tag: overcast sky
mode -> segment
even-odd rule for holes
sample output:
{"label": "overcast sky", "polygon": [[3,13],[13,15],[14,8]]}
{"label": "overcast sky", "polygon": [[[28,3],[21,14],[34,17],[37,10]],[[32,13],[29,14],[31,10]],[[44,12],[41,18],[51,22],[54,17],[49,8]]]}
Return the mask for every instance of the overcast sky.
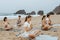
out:
{"label": "overcast sky", "polygon": [[36,11],[37,12],[39,10],[44,10],[45,13],[47,13],[53,10],[56,6],[60,5],[60,0],[0,0],[0,13],[13,13],[19,10],[24,9],[26,10],[26,12]]}

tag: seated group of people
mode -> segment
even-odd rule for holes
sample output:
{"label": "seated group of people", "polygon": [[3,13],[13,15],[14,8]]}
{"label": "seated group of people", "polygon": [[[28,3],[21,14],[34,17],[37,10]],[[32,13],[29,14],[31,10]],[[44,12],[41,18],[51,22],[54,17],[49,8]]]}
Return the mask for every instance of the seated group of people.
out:
{"label": "seated group of people", "polygon": [[48,30],[52,28],[52,26],[50,25],[52,25],[50,17],[50,15],[45,16],[45,14],[42,18],[42,29],[44,30]]}
{"label": "seated group of people", "polygon": [[[24,28],[23,29],[24,31],[25,32],[20,35],[19,36],[19,37],[26,36],[32,38],[32,39],[36,37],[37,34],[41,32],[41,31],[37,29],[37,30],[32,31],[33,27],[31,22],[31,18],[33,17],[30,16],[26,16],[25,21],[23,26]],[[42,29],[44,30],[48,30],[48,29],[52,28],[51,25],[50,15],[47,15],[47,17],[45,16],[42,17]],[[11,27],[8,21],[6,16],[5,18],[4,16],[4,20],[2,21],[4,21],[5,29],[8,30],[12,29],[12,25]],[[20,21],[21,16],[19,16],[17,21],[17,25],[20,26],[21,26],[21,19]]]}
{"label": "seated group of people", "polygon": [[[8,22],[8,18],[6,17],[4,17],[3,21],[4,29],[7,31],[11,30],[12,28],[13,30],[13,26]],[[18,16],[18,19],[16,24],[18,25],[16,26],[21,26],[22,25],[21,22],[21,18],[20,20],[21,16]]]}
{"label": "seated group of people", "polygon": [[[35,36],[39,33],[40,33],[40,30],[36,30],[32,31],[33,27],[32,28],[31,18],[33,17],[29,16],[26,16],[24,26],[23,24],[24,29],[23,27],[24,33],[21,34],[21,36],[19,34],[19,38],[20,37],[25,36],[32,38],[32,39],[36,37]],[[11,27],[8,21],[6,16],[5,18],[4,16],[4,21],[3,19],[4,23],[5,29],[8,30],[12,29],[12,25]],[[17,25],[20,26],[21,26],[21,22],[20,17],[22,16],[19,16],[19,20],[18,18],[17,22],[18,20]]]}

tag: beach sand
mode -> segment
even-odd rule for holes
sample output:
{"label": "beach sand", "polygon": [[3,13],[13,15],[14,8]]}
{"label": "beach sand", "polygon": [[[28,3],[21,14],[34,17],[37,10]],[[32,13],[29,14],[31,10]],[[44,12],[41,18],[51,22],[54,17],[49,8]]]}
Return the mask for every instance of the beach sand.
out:
{"label": "beach sand", "polygon": [[[0,40],[18,40],[20,39],[16,37],[16,35],[18,32],[6,31],[0,31]],[[59,39],[60,40],[60,27],[57,26],[57,28],[56,26],[57,32],[51,31],[42,31],[41,34],[44,34],[53,36],[57,36]],[[41,28],[41,24],[40,26],[41,22],[41,20],[42,16],[37,16],[39,17],[32,17],[32,21],[33,27],[39,28]],[[60,24],[60,15],[51,15],[52,24]],[[16,25],[16,23],[17,19],[11,19],[7,20],[9,21],[11,25]],[[0,21],[0,28],[4,28],[3,25],[3,21],[1,19]],[[22,25],[24,22],[24,18],[20,19],[22,20]],[[42,29],[40,29],[40,30],[41,30]],[[26,40],[27,40],[27,39],[26,38]]]}

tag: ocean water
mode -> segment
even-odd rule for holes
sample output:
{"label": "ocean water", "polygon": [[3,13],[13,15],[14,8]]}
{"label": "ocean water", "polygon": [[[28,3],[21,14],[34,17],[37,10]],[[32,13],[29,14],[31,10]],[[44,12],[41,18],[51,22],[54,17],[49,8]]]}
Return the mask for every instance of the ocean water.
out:
{"label": "ocean water", "polygon": [[[22,17],[20,18],[23,18],[27,16],[28,15],[23,15],[19,14],[7,13],[1,13],[0,16],[0,20],[3,20],[4,17],[7,17],[9,19],[14,19],[18,18],[19,15]],[[32,15],[30,16],[35,17],[40,16],[38,15]]]}

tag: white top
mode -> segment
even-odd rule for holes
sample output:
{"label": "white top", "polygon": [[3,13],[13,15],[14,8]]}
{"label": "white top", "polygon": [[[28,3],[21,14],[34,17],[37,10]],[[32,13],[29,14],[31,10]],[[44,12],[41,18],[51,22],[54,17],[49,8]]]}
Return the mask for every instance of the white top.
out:
{"label": "white top", "polygon": [[46,18],[46,22],[48,26],[48,24],[49,18]]}
{"label": "white top", "polygon": [[27,27],[30,28],[31,22],[30,23],[26,22],[25,22],[23,27]]}
{"label": "white top", "polygon": [[30,23],[26,22],[25,22],[23,26],[24,33],[23,33],[17,37],[21,36],[25,37],[29,37],[29,35],[30,33],[25,31],[24,28],[26,27],[30,28],[31,21]]}
{"label": "white top", "polygon": [[49,20],[49,18],[46,18],[46,20]]}
{"label": "white top", "polygon": [[25,37],[29,37],[29,34],[34,34],[36,30],[32,31],[32,30],[28,32],[27,33],[24,29],[26,27],[30,28],[31,22],[30,23],[26,22],[25,22],[23,26],[23,27],[24,33],[20,34],[18,37],[22,36]]}

